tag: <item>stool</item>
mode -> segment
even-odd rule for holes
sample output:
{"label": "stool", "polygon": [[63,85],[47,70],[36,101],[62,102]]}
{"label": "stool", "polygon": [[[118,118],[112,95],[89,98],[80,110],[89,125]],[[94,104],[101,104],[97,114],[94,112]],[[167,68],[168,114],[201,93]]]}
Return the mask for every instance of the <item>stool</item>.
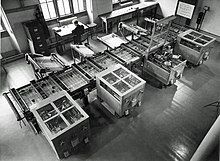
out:
{"label": "stool", "polygon": [[97,24],[95,23],[91,23],[86,25],[90,28],[89,29],[91,37],[92,40],[93,38],[93,36],[95,35],[92,35],[96,33],[96,28]]}

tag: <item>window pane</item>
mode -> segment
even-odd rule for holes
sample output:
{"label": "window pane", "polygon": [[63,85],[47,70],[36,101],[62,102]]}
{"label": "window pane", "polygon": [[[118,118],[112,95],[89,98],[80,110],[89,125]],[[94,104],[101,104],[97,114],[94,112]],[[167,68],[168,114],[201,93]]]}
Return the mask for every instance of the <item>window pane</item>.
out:
{"label": "window pane", "polygon": [[119,2],[119,0],[112,0],[113,5],[114,4]]}
{"label": "window pane", "polygon": [[63,5],[63,1],[62,0],[58,0],[57,2],[60,15],[63,16],[61,15],[65,15],[64,6]]}
{"label": "window pane", "polygon": [[86,5],[85,7],[86,3],[85,0],[73,0],[73,5],[74,13],[78,13],[84,11],[85,11]]}
{"label": "window pane", "polygon": [[50,16],[48,10],[47,5],[48,4],[44,3],[42,4],[41,5],[42,11],[45,19],[50,19]]}
{"label": "window pane", "polygon": [[83,0],[78,0],[79,6],[79,12],[80,12],[84,11],[84,7]]}
{"label": "window pane", "polygon": [[71,13],[70,8],[69,0],[63,0],[64,4],[65,12],[66,14],[70,14]]}
{"label": "window pane", "polygon": [[72,13],[70,11],[69,0],[58,0],[57,2],[60,15],[62,16],[68,14]]}
{"label": "window pane", "polygon": [[46,2],[46,0],[39,0],[40,3],[42,3]]}
{"label": "window pane", "polygon": [[53,2],[49,2],[48,5],[49,10],[50,14],[50,18],[55,18],[56,16],[56,14]]}
{"label": "window pane", "polygon": [[73,0],[73,5],[74,13],[78,13],[79,12],[78,1],[79,0]]}

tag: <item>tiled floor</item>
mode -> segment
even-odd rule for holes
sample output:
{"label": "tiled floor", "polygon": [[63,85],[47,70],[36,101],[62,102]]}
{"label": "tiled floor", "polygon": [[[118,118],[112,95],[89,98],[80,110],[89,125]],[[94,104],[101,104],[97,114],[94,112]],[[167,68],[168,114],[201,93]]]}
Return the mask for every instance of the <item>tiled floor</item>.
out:
{"label": "tiled floor", "polygon": [[[215,120],[217,114],[215,108],[211,107],[202,108],[203,106],[219,99],[220,95],[220,43],[215,43],[215,49],[209,60],[199,67],[185,70],[183,78],[175,83],[175,85],[162,89],[146,84],[144,99],[142,106],[132,113],[130,116],[119,119],[109,115],[104,115],[98,100],[89,106],[90,110],[92,131],[92,136],[90,144],[83,148],[76,154],[64,160],[69,161],[82,161],[80,160],[108,161],[188,161]],[[22,59],[15,62],[5,65],[8,72],[1,74],[0,103],[0,161],[57,161],[55,154],[43,135],[35,135],[28,126],[20,128],[14,116],[12,111],[6,101],[2,96],[3,92],[8,91],[9,87],[19,87],[28,83],[34,76],[30,66],[26,64]],[[207,160],[218,160],[218,150],[214,151]],[[96,49],[100,51],[105,49],[98,41],[91,41],[91,44],[96,44]],[[69,59],[67,55],[65,59]]]}

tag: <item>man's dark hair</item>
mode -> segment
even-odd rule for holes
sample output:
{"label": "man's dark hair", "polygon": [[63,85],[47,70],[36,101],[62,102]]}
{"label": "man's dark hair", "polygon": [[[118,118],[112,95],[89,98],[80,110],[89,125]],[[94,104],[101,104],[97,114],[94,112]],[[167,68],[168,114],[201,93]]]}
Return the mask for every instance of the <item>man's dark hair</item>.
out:
{"label": "man's dark hair", "polygon": [[78,21],[77,20],[73,22],[75,23],[73,24],[78,25]]}

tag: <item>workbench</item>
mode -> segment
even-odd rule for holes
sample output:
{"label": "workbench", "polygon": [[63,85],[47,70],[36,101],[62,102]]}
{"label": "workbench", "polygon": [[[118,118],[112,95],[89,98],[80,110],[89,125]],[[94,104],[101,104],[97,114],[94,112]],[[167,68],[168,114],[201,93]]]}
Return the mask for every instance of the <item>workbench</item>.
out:
{"label": "workbench", "polygon": [[114,33],[112,33],[101,37],[97,37],[97,39],[103,43],[103,44],[107,46],[107,49],[110,49],[108,48],[113,49],[119,47],[121,44],[129,42],[127,40],[121,37]]}
{"label": "workbench", "polygon": [[155,11],[156,11],[158,4],[158,2],[143,2],[127,7],[112,11],[112,12],[104,14],[99,16],[102,22],[103,29],[104,27],[107,35],[108,33],[108,23],[114,19],[116,19],[119,23],[122,16],[134,13],[137,13],[137,23],[138,25],[139,13],[140,11],[147,10],[151,10],[155,9]]}
{"label": "workbench", "polygon": [[73,60],[74,58],[74,63],[76,63],[77,55],[78,55],[80,62],[84,60],[83,59],[87,57],[91,57],[95,54],[94,51],[93,51],[86,46],[84,45],[80,45],[70,44],[72,55]]}

